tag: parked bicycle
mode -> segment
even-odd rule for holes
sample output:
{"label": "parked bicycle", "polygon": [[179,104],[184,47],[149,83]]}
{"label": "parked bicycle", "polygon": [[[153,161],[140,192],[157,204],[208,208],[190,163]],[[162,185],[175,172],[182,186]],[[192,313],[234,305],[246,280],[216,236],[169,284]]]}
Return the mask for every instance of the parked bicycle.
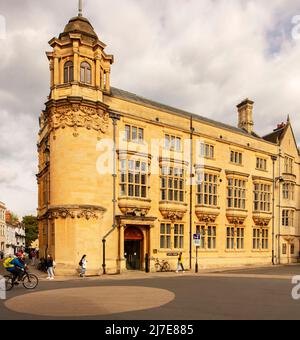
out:
{"label": "parked bicycle", "polygon": [[170,269],[170,264],[166,261],[165,260],[159,261],[158,257],[155,261],[155,268],[157,272],[169,272],[171,268]]}
{"label": "parked bicycle", "polygon": [[[37,276],[33,274],[29,273],[27,268],[26,267],[19,281],[22,283],[23,287],[29,290],[33,290],[34,289],[38,286],[39,282],[39,280]],[[6,291],[9,291],[13,289],[16,284],[16,281],[13,285],[13,274],[9,274],[4,276],[6,284]]]}

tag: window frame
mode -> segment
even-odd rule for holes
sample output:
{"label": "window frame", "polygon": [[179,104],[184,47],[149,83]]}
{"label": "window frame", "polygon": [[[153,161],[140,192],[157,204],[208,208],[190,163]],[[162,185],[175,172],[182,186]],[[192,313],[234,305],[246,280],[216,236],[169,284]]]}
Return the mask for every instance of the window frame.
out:
{"label": "window frame", "polygon": [[119,183],[120,187],[120,198],[141,199],[147,199],[149,194],[148,185],[149,169],[147,161],[142,159],[120,159],[119,171],[120,175]]}
{"label": "window frame", "polygon": [[230,150],[230,163],[236,165],[242,166],[243,164],[243,152],[234,150]]}
{"label": "window frame", "polygon": [[213,224],[207,225],[201,224],[197,224],[196,227],[196,234],[201,235],[200,244],[199,248],[204,251],[213,251],[217,250],[217,238],[218,236],[217,225]]}
{"label": "window frame", "polygon": [[175,164],[168,165],[166,164],[162,164],[160,169],[161,173],[160,180],[160,197],[162,202],[171,202],[183,204],[185,203],[185,180],[186,172],[183,166],[179,166]]}
{"label": "window frame", "polygon": [[219,186],[218,182],[219,178],[219,175],[212,173],[203,171],[205,172],[198,171],[196,174],[196,199],[197,205],[209,207],[218,207],[219,199],[218,193],[219,191]]}
{"label": "window frame", "polygon": [[200,157],[202,157],[203,158],[212,160],[215,159],[215,145],[212,144],[207,142],[201,141],[199,143],[199,147],[200,153],[199,151]]}
{"label": "window frame", "polygon": [[179,136],[174,135],[167,133],[165,133],[164,136],[164,149],[167,150],[177,152],[179,153],[182,152],[182,138]]}
{"label": "window frame", "polygon": [[[235,177],[227,177],[227,209],[240,210],[246,210],[247,192],[247,181],[246,179],[242,179]],[[243,183],[243,185],[242,186],[239,184]]]}
{"label": "window frame", "polygon": [[67,61],[66,61],[64,65],[64,84],[66,84],[70,83],[74,81],[74,65],[73,61],[69,61],[71,60]]}
{"label": "window frame", "polygon": [[254,182],[253,184],[254,188],[253,195],[254,193],[253,208],[254,213],[259,213],[261,212],[266,213],[270,213],[271,211],[272,190],[270,184],[268,184],[260,182]]}
{"label": "window frame", "polygon": [[256,170],[265,171],[267,171],[267,165],[268,163],[266,158],[264,158],[257,156],[256,159]]}
{"label": "window frame", "polygon": [[[125,124],[125,140],[126,142],[139,143],[143,143],[144,141],[145,136],[144,133],[145,133],[144,128],[142,128],[138,126],[130,124]],[[135,138],[134,136],[135,134]]]}
{"label": "window frame", "polygon": [[80,82],[87,85],[92,85],[92,67],[90,63],[86,61],[82,61],[80,65]]}

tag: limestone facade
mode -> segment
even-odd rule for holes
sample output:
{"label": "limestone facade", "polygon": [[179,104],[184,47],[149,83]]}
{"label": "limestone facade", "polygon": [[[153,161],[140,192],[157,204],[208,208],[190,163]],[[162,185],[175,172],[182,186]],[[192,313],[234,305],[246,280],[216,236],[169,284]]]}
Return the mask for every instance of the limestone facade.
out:
{"label": "limestone facade", "polygon": [[[39,166],[37,178],[39,189],[39,235],[40,255],[51,253],[55,258],[58,273],[75,274],[81,255],[86,254],[88,258],[88,274],[117,273],[128,270],[145,270],[145,258],[149,256],[150,270],[155,270],[155,259],[168,261],[172,269],[176,269],[178,252],[183,252],[185,267],[193,269],[197,260],[200,268],[293,262],[298,261],[300,247],[300,156],[290,120],[279,126],[268,136],[262,137],[254,133],[253,101],[246,99],[237,107],[238,125],[234,127],[152,101],[128,92],[110,86],[110,72],[114,59],[104,51],[106,46],[100,40],[88,20],[80,16],[70,20],[62,34],[49,42],[53,50],[47,54],[50,65],[50,95],[40,118],[40,130],[38,140]],[[197,258],[193,238],[193,234],[202,234]]]}

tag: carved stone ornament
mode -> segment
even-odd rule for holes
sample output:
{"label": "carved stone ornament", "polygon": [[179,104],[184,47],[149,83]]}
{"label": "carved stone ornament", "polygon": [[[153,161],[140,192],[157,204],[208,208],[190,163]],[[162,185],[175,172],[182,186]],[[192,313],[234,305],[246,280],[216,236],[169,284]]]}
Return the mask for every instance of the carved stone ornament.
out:
{"label": "carved stone ornament", "polygon": [[148,214],[151,208],[151,203],[150,201],[136,200],[126,198],[124,199],[119,199],[119,207],[123,215],[127,216],[144,217]]}
{"label": "carved stone ornament", "polygon": [[254,223],[258,226],[265,226],[263,227],[269,226],[269,224],[272,218],[271,216],[265,216],[257,215],[253,215],[253,219]]}
{"label": "carved stone ornament", "polygon": [[228,220],[230,224],[237,225],[243,225],[245,221],[246,217],[247,216],[231,215],[227,215],[227,220]]}
{"label": "carved stone ornament", "polygon": [[106,209],[101,207],[95,206],[68,206],[64,207],[63,206],[59,207],[53,207],[48,210],[47,217],[50,219],[65,219],[69,218],[74,219],[78,218],[79,219],[84,219],[88,220],[93,219],[97,219],[102,218],[103,215],[106,210]]}
{"label": "carved stone ornament", "polygon": [[199,222],[210,223],[215,223],[216,220],[219,214],[209,214],[198,212],[196,212],[196,214],[198,218]]}
{"label": "carved stone ornament", "polygon": [[161,212],[164,218],[173,222],[178,220],[182,220],[184,216],[185,212],[180,211],[168,210],[161,210]]}
{"label": "carved stone ornament", "polygon": [[187,211],[187,209],[186,205],[177,205],[170,203],[162,203],[161,201],[159,208],[161,213],[164,218],[173,222],[177,221],[178,220],[182,220]]}
{"label": "carved stone ornament", "polygon": [[109,122],[109,114],[101,109],[79,104],[72,104],[60,106],[51,110],[50,123],[51,129],[56,130],[58,129],[73,128],[74,131],[73,134],[75,138],[79,135],[78,130],[80,128],[85,128],[88,130],[94,130],[100,133],[106,133],[108,128]]}
{"label": "carved stone ornament", "polygon": [[212,208],[204,206],[197,205],[195,208],[195,212],[199,222],[208,223],[215,223],[216,220],[220,213],[220,210],[215,208]]}

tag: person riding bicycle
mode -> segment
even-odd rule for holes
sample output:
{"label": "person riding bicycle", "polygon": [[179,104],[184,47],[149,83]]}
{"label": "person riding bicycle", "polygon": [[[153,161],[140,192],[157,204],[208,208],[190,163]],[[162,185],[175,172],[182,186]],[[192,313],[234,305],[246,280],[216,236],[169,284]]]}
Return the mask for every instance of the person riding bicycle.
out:
{"label": "person riding bicycle", "polygon": [[26,267],[23,263],[23,255],[22,253],[18,253],[17,252],[16,257],[9,261],[8,267],[5,269],[13,275],[13,284],[18,284],[17,279],[21,280],[22,277]]}

